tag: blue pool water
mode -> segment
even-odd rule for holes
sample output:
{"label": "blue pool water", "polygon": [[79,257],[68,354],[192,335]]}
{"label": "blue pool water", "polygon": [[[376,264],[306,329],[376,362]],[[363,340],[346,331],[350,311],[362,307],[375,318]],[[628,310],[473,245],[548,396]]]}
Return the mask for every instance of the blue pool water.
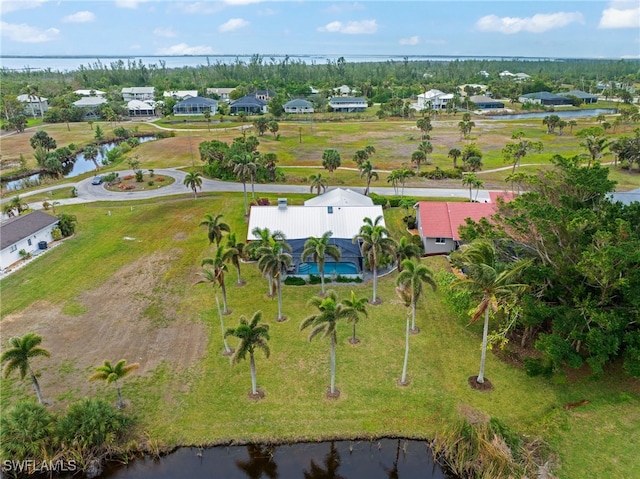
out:
{"label": "blue pool water", "polygon": [[[358,274],[359,272],[357,266],[353,263],[349,262],[345,263],[325,262],[324,269],[325,275],[344,274]],[[297,273],[303,275],[318,275],[319,273],[318,268],[316,263],[299,263]]]}

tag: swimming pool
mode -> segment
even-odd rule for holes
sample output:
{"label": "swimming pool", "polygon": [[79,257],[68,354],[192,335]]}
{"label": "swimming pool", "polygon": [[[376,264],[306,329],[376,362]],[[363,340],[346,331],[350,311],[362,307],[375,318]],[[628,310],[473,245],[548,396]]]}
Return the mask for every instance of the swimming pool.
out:
{"label": "swimming pool", "polygon": [[[358,274],[359,272],[356,264],[349,262],[342,262],[338,263],[332,262],[325,262],[324,270],[325,275],[331,275]],[[299,263],[297,273],[303,275],[318,275],[319,273],[318,268],[316,263]]]}

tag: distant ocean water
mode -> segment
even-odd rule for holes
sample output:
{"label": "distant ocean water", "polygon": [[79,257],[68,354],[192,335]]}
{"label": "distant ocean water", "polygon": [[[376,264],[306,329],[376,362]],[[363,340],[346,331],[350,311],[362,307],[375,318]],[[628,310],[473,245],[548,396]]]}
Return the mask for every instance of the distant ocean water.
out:
{"label": "distant ocean water", "polygon": [[[64,72],[77,70],[82,66],[89,67],[99,62],[103,65],[108,66],[112,63],[121,60],[125,63],[142,61],[143,64],[160,66],[162,62],[169,68],[195,67],[220,63],[230,64],[239,61],[245,63],[249,63],[254,55],[245,54],[243,55],[177,56],[81,56],[22,56],[0,55],[0,68],[16,71],[38,70],[47,70]],[[301,61],[308,64],[326,64],[328,60],[333,62],[342,57],[348,62],[384,62],[388,61],[401,62],[406,58],[410,61],[436,61],[475,60],[494,60],[561,61],[561,59],[529,57],[454,56],[384,55],[288,55],[289,61]],[[260,54],[264,63],[268,64],[272,62],[278,63],[282,61],[286,55],[280,54],[276,55]]]}

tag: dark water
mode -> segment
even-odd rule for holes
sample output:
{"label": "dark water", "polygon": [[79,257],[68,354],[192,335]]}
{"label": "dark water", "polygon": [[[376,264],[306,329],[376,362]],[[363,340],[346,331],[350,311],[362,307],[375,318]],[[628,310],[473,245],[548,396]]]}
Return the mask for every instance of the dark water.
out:
{"label": "dark water", "polygon": [[134,460],[130,465],[117,467],[101,475],[99,479],[260,479],[414,479],[455,479],[445,473],[434,461],[428,444],[423,441],[385,439],[378,441],[341,441],[318,443],[306,443],[278,446],[265,446],[257,445],[204,448],[182,448],[171,454],[158,460],[148,458]]}
{"label": "dark water", "polygon": [[[91,160],[85,160],[84,155],[79,152],[75,160],[66,164],[63,170],[63,178],[70,178],[88,172],[95,170],[95,163]],[[18,190],[23,188],[23,181],[34,181],[43,180],[52,177],[46,173],[36,174],[17,180],[9,182],[2,186],[7,190]],[[107,153],[121,143],[119,142],[111,142],[98,146],[98,155],[96,160],[100,166]],[[155,139],[154,136],[138,137],[141,144]]]}
{"label": "dark water", "polygon": [[573,118],[594,117],[603,114],[612,114],[617,111],[613,109],[587,109],[585,110],[559,111],[547,112],[537,112],[503,115],[493,115],[495,116],[486,115],[485,118],[505,120],[534,118],[543,118],[550,115],[556,115],[562,118]]}

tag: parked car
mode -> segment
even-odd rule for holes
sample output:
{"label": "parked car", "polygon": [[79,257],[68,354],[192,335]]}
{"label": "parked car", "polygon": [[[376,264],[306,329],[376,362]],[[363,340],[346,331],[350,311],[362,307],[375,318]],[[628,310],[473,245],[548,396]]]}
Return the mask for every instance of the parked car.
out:
{"label": "parked car", "polygon": [[95,176],[91,183],[93,185],[98,185],[102,184],[103,180],[102,176]]}

